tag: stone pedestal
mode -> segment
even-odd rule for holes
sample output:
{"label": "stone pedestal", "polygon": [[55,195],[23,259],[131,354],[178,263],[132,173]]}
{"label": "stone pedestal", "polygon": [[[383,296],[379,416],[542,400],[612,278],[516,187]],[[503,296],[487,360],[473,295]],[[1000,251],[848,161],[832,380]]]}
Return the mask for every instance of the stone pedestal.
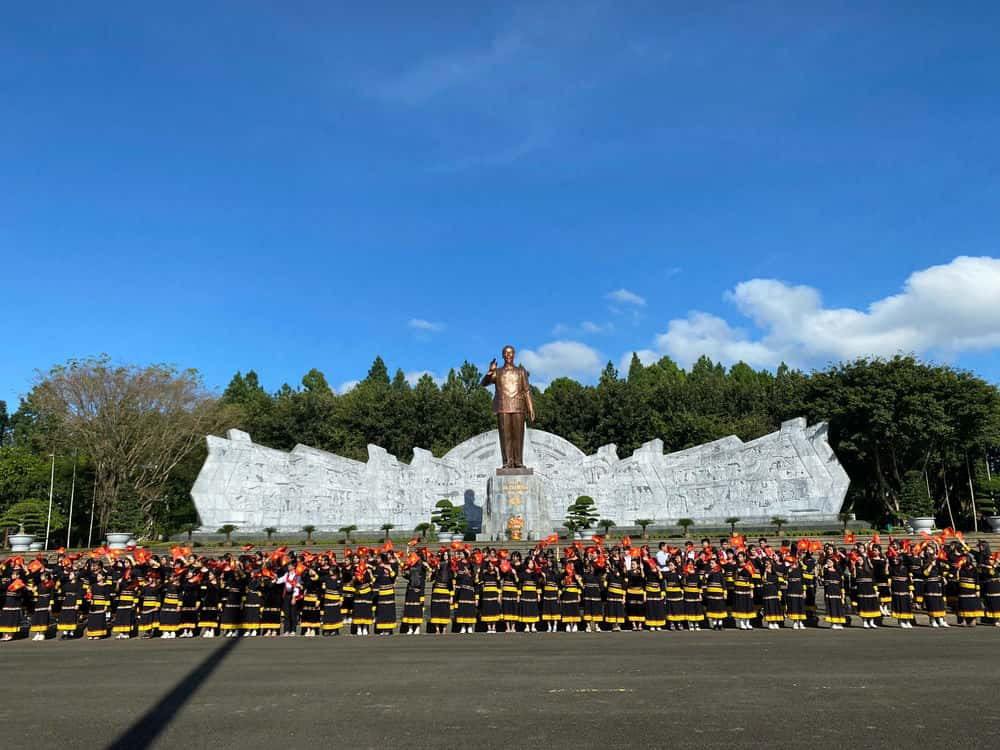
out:
{"label": "stone pedestal", "polygon": [[552,533],[552,525],[545,508],[542,482],[531,469],[498,469],[488,478],[486,501],[483,509],[481,537],[487,541],[502,541],[512,538],[508,533],[512,520],[520,526],[521,540],[539,540]]}

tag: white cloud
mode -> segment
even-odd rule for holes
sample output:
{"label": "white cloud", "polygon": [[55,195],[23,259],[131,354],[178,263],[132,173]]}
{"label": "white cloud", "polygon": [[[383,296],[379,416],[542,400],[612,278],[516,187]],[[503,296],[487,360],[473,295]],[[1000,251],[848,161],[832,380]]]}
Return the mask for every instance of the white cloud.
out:
{"label": "white cloud", "polygon": [[[640,349],[633,352],[638,355],[640,361],[645,367],[654,364],[664,356],[660,353],[649,349]],[[619,375],[623,377],[627,375],[631,365],[633,351],[628,351],[621,358],[617,366]]]}
{"label": "white cloud", "polygon": [[607,299],[619,304],[643,307],[646,305],[646,300],[639,295],[625,288],[621,288],[605,295]]}
{"label": "white cloud", "polygon": [[536,350],[524,350],[519,353],[521,362],[538,382],[551,380],[560,377],[588,377],[598,375],[603,368],[602,356],[594,349],[582,343],[573,341],[555,341],[543,345]]}
{"label": "white cloud", "polygon": [[408,321],[407,326],[413,329],[422,332],[433,333],[443,331],[445,327],[444,323],[430,321],[418,318],[413,318]]}
{"label": "white cloud", "polygon": [[900,293],[870,303],[866,310],[824,307],[820,290],[807,286],[795,286],[773,279],[754,279],[740,283],[724,295],[757,330],[757,335],[708,313],[693,310],[686,318],[669,321],[667,331],[656,337],[656,348],[687,367],[701,354],[729,363],[741,360],[755,366],[773,366],[782,361],[798,366],[821,365],[828,361],[868,356],[890,356],[900,352],[933,353],[951,357],[965,351],[981,351],[1000,347],[1000,258],[959,256],[950,262],[912,273]]}
{"label": "white cloud", "polygon": [[358,385],[360,381],[358,380],[348,380],[341,384],[339,388],[337,389],[337,393],[342,395],[347,393],[354,389]]}
{"label": "white cloud", "polygon": [[405,372],[405,377],[411,387],[415,387],[422,376],[429,375],[439,387],[445,382],[445,378],[434,374],[434,373],[428,370],[422,370],[418,371]]}
{"label": "white cloud", "polygon": [[610,322],[600,324],[587,320],[580,323],[577,328],[561,323],[556,324],[552,330],[552,335],[561,338],[574,335],[600,335],[613,333],[615,329],[614,323]]}

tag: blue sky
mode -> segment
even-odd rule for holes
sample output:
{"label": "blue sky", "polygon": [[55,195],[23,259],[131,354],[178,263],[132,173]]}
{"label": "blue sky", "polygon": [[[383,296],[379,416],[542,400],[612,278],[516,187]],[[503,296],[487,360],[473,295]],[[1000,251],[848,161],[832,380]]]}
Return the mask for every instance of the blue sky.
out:
{"label": "blue sky", "polygon": [[363,376],[377,353],[393,368],[441,375],[467,358],[483,367],[505,342],[516,344],[538,383],[563,375],[593,381],[603,365],[638,349],[647,360],[669,353],[686,365],[699,353],[770,368],[782,359],[805,368],[851,356],[911,351],[1000,380],[1000,151],[999,147],[1000,6],[995,3],[710,3],[711,11],[671,2],[491,3],[268,3],[19,3],[4,10],[0,31],[0,264],[4,279],[0,397],[14,407],[36,369],[101,351],[128,362],[164,361],[201,369],[210,386],[222,388],[236,370],[256,369],[270,390],[318,366],[336,388]]}

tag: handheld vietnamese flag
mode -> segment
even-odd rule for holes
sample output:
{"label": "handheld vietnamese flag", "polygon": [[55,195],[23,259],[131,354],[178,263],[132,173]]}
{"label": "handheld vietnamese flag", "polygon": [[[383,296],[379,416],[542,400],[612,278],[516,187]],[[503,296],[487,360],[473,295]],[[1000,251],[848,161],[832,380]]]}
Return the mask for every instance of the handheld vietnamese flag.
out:
{"label": "handheld vietnamese flag", "polygon": [[248,552],[254,548],[254,544],[244,544],[242,548],[244,552]]}
{"label": "handheld vietnamese flag", "polygon": [[880,536],[878,532],[875,532],[872,537],[872,540],[871,540],[873,544],[879,544],[881,543]]}
{"label": "handheld vietnamese flag", "polygon": [[844,544],[852,544],[856,543],[856,535],[853,533],[847,533],[844,537]]}
{"label": "handheld vietnamese flag", "polygon": [[625,536],[623,537],[622,538],[622,546],[627,549],[631,547],[631,540],[630,536]]}
{"label": "handheld vietnamese flag", "polygon": [[592,541],[596,543],[598,546],[603,545],[604,537],[600,535],[596,534],[595,534],[593,535],[592,536]]}
{"label": "handheld vietnamese flag", "polygon": [[558,543],[558,534],[549,534],[545,540],[547,544],[554,544]]}

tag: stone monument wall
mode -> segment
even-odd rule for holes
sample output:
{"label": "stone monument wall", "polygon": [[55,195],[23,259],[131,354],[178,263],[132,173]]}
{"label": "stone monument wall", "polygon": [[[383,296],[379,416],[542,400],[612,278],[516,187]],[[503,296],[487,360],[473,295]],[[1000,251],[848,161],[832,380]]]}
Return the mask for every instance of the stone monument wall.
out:
{"label": "stone monument wall", "polygon": [[[652,518],[655,525],[670,524],[685,516],[699,524],[722,523],[727,516],[739,516],[745,523],[764,522],[778,514],[793,523],[835,521],[850,482],[828,443],[826,423],[808,426],[803,418],[785,422],[779,431],[747,443],[733,436],[687,450],[664,455],[662,440],[649,441],[627,458],[619,459],[615,445],[603,446],[591,457],[557,435],[530,429],[525,432],[525,464],[534,469],[540,506],[533,510],[532,538],[559,527],[569,504],[579,495],[593,496],[599,516],[630,526],[636,518]],[[445,497],[464,507],[473,529],[481,530],[488,483],[501,462],[497,431],[490,431],[465,441],[440,459],[420,448],[409,465],[371,444],[367,463],[300,445],[288,453],[254,444],[247,433],[230,429],[226,438],[208,437],[208,456],[191,492],[206,531],[231,522],[242,532],[261,531],[270,525],[281,530],[298,530],[308,523],[327,531],[352,523],[362,529],[376,529],[386,522],[405,530],[430,519],[435,503]]]}

